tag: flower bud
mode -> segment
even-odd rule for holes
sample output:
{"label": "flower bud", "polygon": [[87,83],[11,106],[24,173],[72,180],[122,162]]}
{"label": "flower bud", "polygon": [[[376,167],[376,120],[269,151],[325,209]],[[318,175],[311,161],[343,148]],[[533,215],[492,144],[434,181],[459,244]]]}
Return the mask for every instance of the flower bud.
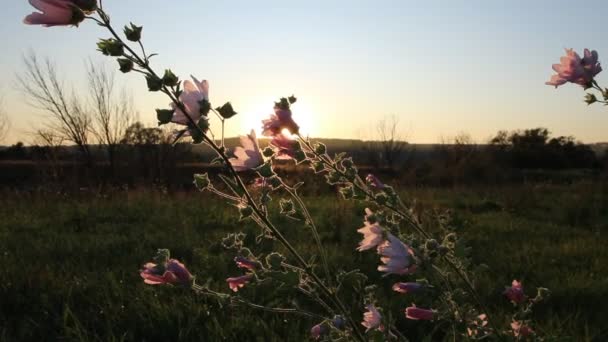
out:
{"label": "flower bud", "polygon": [[591,93],[587,93],[585,96],[585,100],[584,101],[589,105],[593,104],[593,103],[597,102],[597,99],[595,95]]}
{"label": "flower bud", "polygon": [[317,161],[311,164],[313,165],[311,166],[315,173],[319,173],[324,171],[325,167],[323,162]]}
{"label": "flower bud", "polygon": [[260,176],[265,178],[269,178],[273,176],[274,174],[272,167],[270,162],[266,162],[253,170],[257,171]]}
{"label": "flower bud", "polygon": [[327,151],[326,145],[322,143],[317,143],[315,146],[315,153],[321,155],[325,154]]}
{"label": "flower bud", "polygon": [[349,169],[353,167],[353,162],[351,158],[347,158],[342,160],[342,166],[347,169]]}
{"label": "flower bud", "polygon": [[122,56],[124,53],[124,47],[122,43],[115,39],[112,38],[108,39],[102,39],[97,43],[98,51],[107,56]]}
{"label": "flower bud", "polygon": [[271,270],[278,270],[282,269],[282,263],[284,262],[285,258],[284,256],[279,253],[275,252],[272,253],[266,256],[266,262],[268,266]]}
{"label": "flower bud", "polygon": [[234,111],[232,104],[229,101],[222,106],[216,108],[216,110],[224,119],[228,119],[236,115],[238,113]]}
{"label": "flower bud", "polygon": [[298,164],[306,160],[307,157],[305,153],[301,150],[296,150],[294,153],[294,158],[297,164]]}
{"label": "flower bud", "polygon": [[179,81],[179,79],[170,69],[166,69],[164,75],[162,79],[162,83],[168,87],[172,87],[177,85]]}
{"label": "flower bud", "polygon": [[119,64],[119,68],[121,72],[126,73],[127,73],[133,70],[134,64],[130,59],[122,58],[118,58],[117,60]]}
{"label": "flower bud", "polygon": [[286,213],[290,213],[294,212],[294,205],[292,201],[291,200],[281,199],[280,204],[281,209],[281,213],[285,214]]}
{"label": "flower bud", "polygon": [[375,195],[375,200],[379,205],[383,205],[387,203],[388,199],[387,195],[383,193],[379,193]]}
{"label": "flower bud", "polygon": [[344,199],[352,199],[353,197],[353,190],[352,186],[345,186],[347,187],[343,187],[339,190]]}
{"label": "flower bud", "polygon": [[263,156],[267,158],[269,158],[273,156],[274,154],[274,150],[272,148],[268,147],[266,147],[262,152]]}
{"label": "flower bud", "polygon": [[242,205],[239,206],[240,220],[243,220],[249,217],[253,214],[254,211],[253,210],[250,206],[242,204]]}
{"label": "flower bud", "polygon": [[434,250],[438,248],[439,246],[438,242],[434,239],[428,239],[425,244],[425,248],[428,250]]}
{"label": "flower bud", "polygon": [[162,80],[157,77],[153,75],[147,75],[146,78],[147,85],[149,89],[149,91],[154,92],[158,91],[162,89],[163,84]]}
{"label": "flower bud", "polygon": [[173,117],[174,111],[170,109],[156,109],[158,124],[160,125],[170,123]]}
{"label": "flower bud", "polygon": [[275,189],[281,186],[281,180],[276,176],[274,176],[267,179],[268,183],[271,187]]}
{"label": "flower bud", "polygon": [[72,0],[73,3],[84,12],[89,13],[93,12],[98,9],[97,8],[97,0]]}
{"label": "flower bud", "polygon": [[205,174],[194,174],[194,183],[196,187],[199,191],[203,191],[209,187],[210,185],[210,180],[207,173],[203,173]]}
{"label": "flower bud", "polygon": [[294,104],[297,100],[297,98],[293,95],[290,96],[286,99],[288,100],[290,104]]}
{"label": "flower bud", "polygon": [[124,27],[124,33],[126,37],[129,41],[136,42],[140,41],[143,27],[134,25],[135,24],[131,23],[129,27],[128,25]]}

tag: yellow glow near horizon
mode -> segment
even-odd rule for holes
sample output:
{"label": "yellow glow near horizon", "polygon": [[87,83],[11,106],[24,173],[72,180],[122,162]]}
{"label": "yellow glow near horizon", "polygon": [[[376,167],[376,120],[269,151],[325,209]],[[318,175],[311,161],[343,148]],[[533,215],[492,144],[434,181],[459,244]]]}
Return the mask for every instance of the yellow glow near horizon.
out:
{"label": "yellow glow near horizon", "polygon": [[[241,132],[248,132],[252,129],[254,129],[258,137],[261,137],[262,129],[262,120],[269,118],[272,113],[273,115],[273,108],[276,98],[272,97],[271,98],[257,101],[247,109],[243,110],[243,117],[241,123]],[[304,101],[298,100],[292,107],[292,113],[294,121],[300,126],[300,134],[304,136],[309,135],[313,135],[315,131],[312,129],[315,122],[316,113],[310,104]],[[290,136],[290,134],[285,135]]]}

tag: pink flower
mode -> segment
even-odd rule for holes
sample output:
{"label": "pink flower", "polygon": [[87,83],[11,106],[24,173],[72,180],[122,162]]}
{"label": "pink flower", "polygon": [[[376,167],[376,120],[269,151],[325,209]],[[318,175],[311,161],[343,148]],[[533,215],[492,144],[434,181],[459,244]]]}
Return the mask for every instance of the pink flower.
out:
{"label": "pink flower", "polygon": [[513,331],[514,336],[517,337],[526,337],[532,334],[534,334],[534,332],[531,328],[526,325],[521,323],[518,321],[514,321],[511,323],[511,327]]}
{"label": "pink flower", "polygon": [[395,283],[392,288],[394,291],[402,293],[413,293],[418,291],[424,287],[422,284],[414,282],[407,282],[403,283]]}
{"label": "pink flower", "polygon": [[295,154],[295,149],[297,142],[289,138],[280,132],[279,134],[274,135],[270,143],[271,146],[275,152],[278,159],[289,159],[294,158]]}
{"label": "pink flower", "polygon": [[367,305],[366,309],[369,310],[363,314],[363,322],[360,323],[367,328],[366,332],[370,330],[375,329],[383,330],[384,328],[381,323],[382,317],[378,310],[376,309],[374,305]]}
{"label": "pink flower", "polygon": [[[189,115],[195,123],[203,116],[206,116],[210,108],[209,101],[209,84],[205,79],[201,82],[193,76],[191,76],[193,82],[186,80],[183,83],[183,91],[179,98],[179,100],[183,103],[188,115]],[[170,103],[171,107],[175,110],[171,122],[182,125],[187,125],[191,122],[187,118],[186,114],[173,103]]]}
{"label": "pink flower", "polygon": [[372,174],[368,174],[366,178],[366,182],[372,186],[378,189],[382,189],[384,188],[384,184],[374,175]]}
{"label": "pink flower", "polygon": [[388,232],[387,239],[388,239],[378,246],[378,252],[381,256],[381,261],[385,264],[378,266],[378,271],[382,272],[386,272],[386,274],[393,274],[402,275],[412,273],[415,271],[416,267],[412,262],[413,251],[406,245],[393,235]]}
{"label": "pink flower", "polygon": [[154,285],[159,284],[180,284],[184,285],[189,284],[193,278],[191,274],[184,265],[175,259],[169,259],[165,265],[159,265],[152,263],[148,263],[144,265],[144,269],[140,272],[140,276],[143,278],[145,283]]}
{"label": "pink flower", "polygon": [[480,329],[484,328],[488,323],[486,314],[480,314],[472,323],[472,327],[468,327],[467,330],[468,336],[475,337],[480,335],[484,332],[480,332],[479,328]]}
{"label": "pink flower", "polygon": [[560,64],[553,64],[552,68],[557,74],[553,75],[550,80],[545,84],[557,87],[568,82],[578,84],[584,87],[590,87],[594,77],[603,70],[598,62],[598,55],[596,51],[584,50],[584,57],[581,59],[579,55],[572,49],[566,49],[566,55],[560,58]]}
{"label": "pink flower", "polygon": [[242,268],[250,270],[255,270],[259,265],[258,263],[249,259],[244,257],[239,256],[234,258],[234,260],[239,268]]}
{"label": "pink flower", "polygon": [[274,114],[271,114],[270,118],[262,121],[263,125],[263,136],[274,136],[282,132],[283,129],[287,129],[291,133],[296,135],[299,131],[299,127],[292,118],[292,111],[288,108],[282,108],[275,104],[274,110]]}
{"label": "pink flower", "polygon": [[239,289],[244,287],[246,284],[250,282],[253,277],[253,275],[251,274],[247,274],[242,276],[237,277],[233,277],[226,279],[231,290],[237,293]]}
{"label": "pink flower", "polygon": [[321,336],[326,334],[329,332],[328,329],[328,328],[325,322],[323,322],[316,325],[311,328],[311,334],[312,338],[316,340],[320,338]]}
{"label": "pink flower", "polygon": [[433,310],[423,309],[419,308],[414,305],[410,306],[412,307],[406,307],[405,312],[406,318],[414,320],[433,320],[434,316],[434,312]]}
{"label": "pink flower", "polygon": [[516,304],[518,304],[524,302],[526,297],[524,293],[523,287],[521,283],[516,280],[511,281],[513,282],[511,287],[507,287],[505,291],[503,293],[510,301]]}
{"label": "pink flower", "polygon": [[256,135],[253,129],[250,134],[246,136],[240,136],[240,140],[242,147],[240,146],[235,148],[234,153],[235,157],[228,160],[236,171],[243,171],[255,168],[261,165],[264,161],[257,140]]}
{"label": "pink flower", "polygon": [[47,27],[56,26],[62,26],[73,25],[78,26],[79,23],[83,21],[85,17],[83,12],[77,6],[73,1],[65,0],[29,0],[29,3],[41,12],[34,12],[26,16],[23,21],[25,24],[32,25],[42,25]]}

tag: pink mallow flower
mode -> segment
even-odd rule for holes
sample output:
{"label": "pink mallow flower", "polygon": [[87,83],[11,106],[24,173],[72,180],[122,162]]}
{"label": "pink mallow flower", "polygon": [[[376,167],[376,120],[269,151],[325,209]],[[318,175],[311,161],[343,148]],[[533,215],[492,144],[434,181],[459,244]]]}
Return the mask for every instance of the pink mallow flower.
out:
{"label": "pink mallow flower", "polygon": [[262,121],[263,135],[266,136],[273,136],[277,135],[281,133],[283,129],[287,129],[291,134],[297,134],[299,131],[299,127],[292,118],[292,113],[290,109],[285,109],[275,105],[274,110],[274,114],[271,114],[270,118]]}
{"label": "pink mallow flower", "polygon": [[238,256],[233,259],[239,268],[242,268],[250,270],[255,270],[259,265],[258,263],[247,258],[240,256]]}
{"label": "pink mallow flower", "polygon": [[[183,83],[183,91],[179,98],[179,100],[183,103],[187,113],[194,122],[197,122],[205,113],[201,113],[201,101],[205,101],[209,107],[209,84],[207,80],[200,81],[191,75],[192,81],[186,79]],[[169,104],[175,110],[171,122],[182,125],[187,125],[191,122],[187,118],[186,114],[173,103]]]}
{"label": "pink mallow flower", "polygon": [[152,263],[148,263],[144,265],[144,269],[140,271],[140,276],[143,278],[145,283],[153,285],[162,284],[175,284],[173,285],[181,284],[183,285],[190,284],[193,278],[191,274],[184,265],[175,259],[169,259],[165,265],[159,265]]}
{"label": "pink mallow flower", "polygon": [[516,304],[518,304],[524,302],[526,298],[521,282],[518,281],[513,279],[511,287],[507,287],[503,293],[510,301]]}
{"label": "pink mallow flower", "polygon": [[417,267],[412,264],[413,251],[406,245],[393,235],[388,232],[387,239],[382,244],[378,246],[378,252],[381,256],[381,261],[385,264],[378,266],[378,271],[388,274],[394,274],[401,275],[413,273]]}
{"label": "pink mallow flower", "polygon": [[366,214],[365,216],[364,227],[357,230],[359,233],[363,234],[363,240],[359,244],[358,251],[363,251],[375,248],[379,245],[384,241],[383,229],[377,222],[371,223],[367,218],[372,217],[373,213],[370,209],[366,208],[365,210]]}
{"label": "pink mallow flower", "polygon": [[368,174],[366,177],[366,182],[372,186],[378,189],[383,189],[385,186],[376,176],[372,174]]}
{"label": "pink mallow flower", "polygon": [[274,135],[270,143],[271,146],[275,152],[278,159],[290,159],[294,158],[295,154],[295,149],[297,142],[293,140],[281,133]]}
{"label": "pink mallow flower", "polygon": [[545,84],[557,87],[568,82],[578,84],[584,87],[590,87],[595,76],[602,71],[601,65],[598,61],[598,52],[587,49],[584,50],[584,57],[582,58],[572,49],[566,49],[566,55],[560,58],[560,64],[553,64],[552,68],[557,74],[553,75],[550,80]]}
{"label": "pink mallow flower", "polygon": [[419,308],[414,305],[410,306],[412,307],[406,307],[405,312],[406,318],[413,320],[433,320],[435,312],[432,310]]}
{"label": "pink mallow flower", "polygon": [[405,294],[408,293],[412,293],[416,292],[420,290],[424,287],[424,285],[419,283],[413,282],[402,282],[400,283],[395,283],[392,288],[394,291]]}
{"label": "pink mallow flower", "polygon": [[316,325],[311,328],[311,335],[313,339],[317,340],[322,336],[328,333],[330,331],[329,330],[326,323],[324,322],[323,322]]}
{"label": "pink mallow flower", "polygon": [[23,21],[25,24],[32,25],[42,25],[47,27],[56,26],[65,26],[72,25],[76,26],[85,19],[84,14],[73,1],[65,0],[29,0],[29,3],[41,12],[34,12],[26,16]]}
{"label": "pink mallow flower", "polygon": [[368,311],[364,313],[363,317],[363,321],[360,323],[366,328],[366,332],[373,329],[384,330],[384,327],[381,322],[382,317],[379,311],[374,307],[376,306],[369,304],[366,308]]}
{"label": "pink mallow flower", "polygon": [[247,274],[242,276],[237,277],[233,277],[226,279],[227,282],[230,288],[233,292],[238,292],[239,289],[244,287],[246,284],[250,282],[253,277],[253,275],[251,274]]}
{"label": "pink mallow flower", "polygon": [[514,336],[519,338],[520,337],[526,337],[532,334],[534,334],[534,332],[531,328],[526,325],[521,323],[518,321],[512,321],[511,326]]}
{"label": "pink mallow flower", "polygon": [[234,151],[235,157],[228,160],[236,171],[244,171],[258,167],[264,162],[257,140],[256,135],[254,130],[251,130],[251,133],[245,136],[240,136],[240,142],[242,146],[236,147]]}

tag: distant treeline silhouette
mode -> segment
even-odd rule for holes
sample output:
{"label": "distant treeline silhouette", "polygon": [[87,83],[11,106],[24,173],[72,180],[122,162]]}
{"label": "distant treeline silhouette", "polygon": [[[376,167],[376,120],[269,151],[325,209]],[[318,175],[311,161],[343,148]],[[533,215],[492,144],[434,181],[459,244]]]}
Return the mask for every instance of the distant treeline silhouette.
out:
{"label": "distant treeline silhouette", "polygon": [[[327,144],[329,151],[346,151],[360,165],[364,166],[362,173],[373,173],[405,183],[433,185],[447,185],[481,183],[498,183],[528,180],[567,175],[566,179],[606,174],[608,167],[608,145],[586,145],[579,142],[573,137],[553,137],[545,127],[508,132],[500,130],[487,144],[475,144],[467,134],[462,134],[438,144],[428,145],[402,143],[403,147],[387,156],[386,142],[380,141],[319,139]],[[217,169],[208,163],[214,158],[213,152],[202,145],[175,143],[171,132],[136,122],[128,127],[117,145],[110,161],[106,149],[98,145],[87,146],[91,156],[83,156],[78,147],[47,143],[29,146],[19,143],[0,149],[0,184],[7,186],[37,185],[69,183],[75,186],[89,186],[95,184],[160,184],[170,186],[190,185],[192,173]],[[306,170],[286,162],[283,172]],[[236,138],[226,139],[226,145],[229,149],[237,144]],[[268,142],[261,140],[260,145],[265,146]]]}

